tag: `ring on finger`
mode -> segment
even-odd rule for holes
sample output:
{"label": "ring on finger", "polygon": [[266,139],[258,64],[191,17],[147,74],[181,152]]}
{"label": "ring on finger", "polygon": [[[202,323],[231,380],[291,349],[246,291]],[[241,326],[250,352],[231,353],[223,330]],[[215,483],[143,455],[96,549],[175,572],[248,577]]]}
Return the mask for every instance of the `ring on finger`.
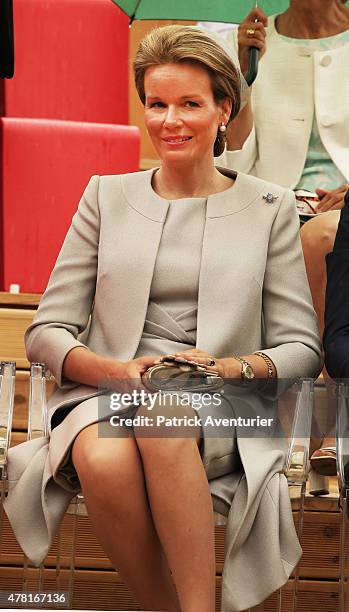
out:
{"label": "ring on finger", "polygon": [[246,31],[247,36],[252,37],[255,35],[255,29],[251,28],[248,28]]}
{"label": "ring on finger", "polygon": [[216,363],[215,359],[214,358],[210,358],[208,361],[208,365],[210,366],[214,366]]}

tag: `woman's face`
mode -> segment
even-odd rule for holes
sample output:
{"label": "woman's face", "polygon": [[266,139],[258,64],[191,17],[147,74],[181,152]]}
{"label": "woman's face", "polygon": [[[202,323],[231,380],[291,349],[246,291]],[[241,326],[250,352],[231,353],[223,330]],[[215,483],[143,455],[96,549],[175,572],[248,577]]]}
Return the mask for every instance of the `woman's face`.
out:
{"label": "woman's face", "polygon": [[209,76],[206,70],[199,65],[186,63],[176,64],[169,63],[148,68],[145,74],[144,83],[146,100],[145,105],[145,123],[149,134],[161,160],[167,163],[194,163],[213,156],[213,146],[217,133],[218,128],[222,121],[226,124],[230,115],[231,103],[228,99],[217,105],[214,99]]}

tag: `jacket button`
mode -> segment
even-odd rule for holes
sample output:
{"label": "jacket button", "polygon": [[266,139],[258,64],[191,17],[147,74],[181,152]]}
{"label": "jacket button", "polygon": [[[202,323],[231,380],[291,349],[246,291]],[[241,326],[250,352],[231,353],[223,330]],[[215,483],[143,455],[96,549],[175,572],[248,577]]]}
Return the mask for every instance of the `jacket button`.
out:
{"label": "jacket button", "polygon": [[323,67],[327,67],[332,63],[332,59],[331,56],[327,55],[320,60],[320,65]]}
{"label": "jacket button", "polygon": [[333,125],[333,121],[329,115],[325,115],[321,117],[321,124],[325,127],[331,127],[329,126]]}

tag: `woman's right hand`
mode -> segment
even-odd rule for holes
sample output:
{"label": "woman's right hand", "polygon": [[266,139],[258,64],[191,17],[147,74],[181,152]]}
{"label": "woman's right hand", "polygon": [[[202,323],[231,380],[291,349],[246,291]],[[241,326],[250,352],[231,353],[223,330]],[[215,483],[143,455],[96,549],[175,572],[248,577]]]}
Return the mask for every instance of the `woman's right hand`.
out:
{"label": "woman's right hand", "polygon": [[148,368],[157,363],[159,359],[158,355],[140,357],[129,361],[122,361],[101,356],[86,348],[88,347],[77,346],[70,351],[65,358],[63,366],[63,378],[70,381],[74,381],[91,386],[97,387],[106,385],[112,388],[120,388],[121,391],[128,393],[134,389],[143,389],[142,376]]}
{"label": "woman's right hand", "polygon": [[[255,47],[259,49],[260,57],[262,57],[266,50],[266,46],[265,42],[266,34],[265,27],[267,26],[268,20],[264,12],[259,8],[254,8],[239,26],[238,31],[238,56],[242,73],[246,77],[249,67],[249,53],[250,47]],[[254,30],[254,34],[247,34],[248,30]],[[257,18],[258,22],[254,22]]]}
{"label": "woman's right hand", "polygon": [[146,388],[142,381],[142,376],[147,370],[149,368],[159,361],[159,355],[154,356],[146,356],[137,358],[126,362],[118,361],[110,381],[118,390],[124,393],[128,393],[134,390],[138,391]]}

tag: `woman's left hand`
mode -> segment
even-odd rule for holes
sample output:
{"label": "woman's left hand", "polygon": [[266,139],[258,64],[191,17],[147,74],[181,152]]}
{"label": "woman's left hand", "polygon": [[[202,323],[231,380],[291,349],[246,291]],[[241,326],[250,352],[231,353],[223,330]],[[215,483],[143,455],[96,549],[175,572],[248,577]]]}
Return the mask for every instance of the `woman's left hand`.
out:
{"label": "woman's left hand", "polygon": [[173,354],[177,357],[180,357],[203,365],[207,370],[218,374],[223,378],[241,378],[241,365],[235,358],[221,358],[223,359],[216,358],[207,352],[200,349],[195,348]]}
{"label": "woman's left hand", "polygon": [[202,349],[193,348],[185,351],[172,353],[176,357],[183,358],[189,361],[192,361],[208,367],[208,366],[212,366],[213,368],[217,360],[211,355],[206,351],[200,350]]}
{"label": "woman's left hand", "polygon": [[345,195],[349,188],[349,186],[347,183],[337,188],[332,190],[316,189],[316,192],[320,199],[320,201],[316,208],[317,212],[325,212],[329,210],[337,210],[343,208],[344,204],[344,199]]}

